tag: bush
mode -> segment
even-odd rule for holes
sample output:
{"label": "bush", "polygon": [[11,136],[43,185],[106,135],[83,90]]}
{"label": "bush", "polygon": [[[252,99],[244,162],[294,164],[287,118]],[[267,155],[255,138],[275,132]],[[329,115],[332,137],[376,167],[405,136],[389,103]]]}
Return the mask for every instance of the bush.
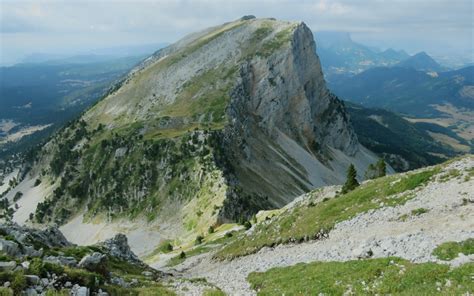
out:
{"label": "bush", "polygon": [[182,259],[186,258],[186,255],[184,251],[181,251],[180,255],[179,253],[179,258]]}
{"label": "bush", "polygon": [[27,286],[26,278],[24,276],[23,272],[18,271],[13,274],[13,276],[11,284],[11,288],[13,291],[15,295],[21,295],[21,293]]}
{"label": "bush", "polygon": [[46,272],[43,266],[43,262],[38,258],[34,258],[31,262],[28,269],[30,273],[41,277],[41,276],[45,275]]}
{"label": "bush", "polygon": [[195,240],[195,244],[198,245],[202,243],[204,238],[203,236],[199,235],[198,235]]}
{"label": "bush", "polygon": [[368,179],[373,179],[385,176],[386,174],[386,165],[383,159],[379,159],[375,164],[370,164],[365,174],[365,178]]}
{"label": "bush", "polygon": [[15,202],[19,200],[23,195],[24,194],[20,191],[19,191],[14,195],[13,200],[13,202]]}
{"label": "bush", "polygon": [[252,223],[251,225],[250,221],[246,221],[243,223],[243,225],[247,231],[249,229],[252,227]]}
{"label": "bush", "polygon": [[40,179],[36,179],[34,184],[34,188],[35,187],[41,184],[41,180]]}
{"label": "bush", "polygon": [[104,282],[104,278],[101,275],[84,270],[80,269],[65,269],[65,273],[67,274],[67,279],[72,282],[80,285],[90,287],[88,288],[94,289]]}
{"label": "bush", "polygon": [[[43,269],[51,274],[61,275],[64,271],[64,268],[61,266],[56,264],[48,263],[44,263],[43,265]],[[45,276],[47,275],[42,275]]]}
{"label": "bush", "polygon": [[163,253],[167,253],[172,251],[173,249],[173,248],[172,244],[168,241],[167,241],[163,243],[162,243],[159,248],[159,250]]}
{"label": "bush", "polygon": [[211,234],[215,232],[215,230],[213,226],[209,226],[208,231],[209,234]]}

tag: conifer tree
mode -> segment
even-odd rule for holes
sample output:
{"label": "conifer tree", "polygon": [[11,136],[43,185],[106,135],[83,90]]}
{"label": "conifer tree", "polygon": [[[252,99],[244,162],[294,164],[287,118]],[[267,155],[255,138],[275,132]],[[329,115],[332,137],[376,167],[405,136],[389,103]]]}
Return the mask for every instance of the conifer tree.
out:
{"label": "conifer tree", "polygon": [[386,175],[386,165],[383,159],[379,159],[376,165],[377,171],[377,177],[382,177]]}
{"label": "conifer tree", "polygon": [[353,164],[351,164],[348,169],[347,172],[347,178],[345,184],[344,184],[342,189],[342,193],[346,193],[353,190],[354,189],[359,186],[359,184],[356,178],[357,174],[357,172]]}

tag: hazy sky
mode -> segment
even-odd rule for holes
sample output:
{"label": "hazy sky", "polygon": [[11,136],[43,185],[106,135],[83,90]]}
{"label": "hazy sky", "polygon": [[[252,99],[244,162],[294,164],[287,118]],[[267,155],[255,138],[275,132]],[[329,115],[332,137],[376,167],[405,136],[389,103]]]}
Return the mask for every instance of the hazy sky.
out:
{"label": "hazy sky", "polygon": [[44,1],[0,0],[0,34],[1,64],[10,63],[32,52],[61,53],[79,52],[89,49],[125,45],[173,42],[186,34],[203,28],[239,18],[243,15],[252,14],[258,17],[274,17],[287,20],[302,20],[314,31],[325,30],[344,31],[351,32],[354,39],[366,44],[404,49],[411,53],[422,50],[439,54],[449,53],[472,55],[474,45],[473,26],[473,0],[467,0],[334,0],[315,0],[311,1],[283,0],[243,1],[219,0],[153,0],[125,1],[103,0],[86,1],[82,0]]}

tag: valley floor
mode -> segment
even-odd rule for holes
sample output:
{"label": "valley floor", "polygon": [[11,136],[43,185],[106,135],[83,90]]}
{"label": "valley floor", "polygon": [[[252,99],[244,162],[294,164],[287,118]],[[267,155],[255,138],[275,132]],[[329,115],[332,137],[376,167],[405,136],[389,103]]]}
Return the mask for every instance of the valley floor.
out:
{"label": "valley floor", "polygon": [[[230,295],[256,295],[246,278],[252,272],[261,272],[276,267],[292,266],[298,263],[305,263],[319,261],[345,261],[370,257],[376,258],[393,256],[403,258],[415,263],[428,262],[440,262],[455,266],[463,263],[474,262],[474,255],[461,256],[449,262],[442,262],[431,254],[439,244],[450,241],[462,241],[474,237],[474,178],[456,174],[452,172],[472,171],[474,167],[474,157],[470,156],[451,163],[444,168],[435,181],[415,190],[416,197],[402,205],[394,207],[384,207],[361,214],[347,221],[340,222],[329,234],[329,238],[300,244],[281,245],[274,248],[265,248],[254,254],[236,258],[230,261],[217,261],[212,258],[212,252],[191,257],[181,264],[168,270],[183,278],[204,278]],[[193,296],[193,290],[188,287],[181,293]],[[196,290],[196,295],[201,294]]]}

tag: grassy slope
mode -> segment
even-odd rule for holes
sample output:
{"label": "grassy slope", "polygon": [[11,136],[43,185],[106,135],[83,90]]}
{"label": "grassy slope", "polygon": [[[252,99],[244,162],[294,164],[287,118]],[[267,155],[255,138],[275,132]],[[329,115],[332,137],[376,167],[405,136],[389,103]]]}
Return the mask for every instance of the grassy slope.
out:
{"label": "grassy slope", "polygon": [[474,239],[467,239],[469,240],[458,242],[447,242],[440,245],[433,251],[433,255],[442,260],[451,260],[458,257],[459,252],[467,256],[468,255],[474,254]]}
{"label": "grassy slope", "polygon": [[329,232],[337,222],[350,219],[358,214],[382,207],[381,203],[385,206],[395,206],[404,203],[414,196],[409,191],[425,184],[430,180],[432,176],[439,172],[439,168],[432,169],[408,174],[401,177],[397,175],[383,177],[364,184],[353,191],[335,198],[318,203],[303,207],[296,207],[266,223],[257,224],[253,232],[244,238],[233,242],[225,247],[216,254],[217,258],[223,259],[241,256],[256,252],[263,247],[288,242],[319,238],[319,234]]}
{"label": "grassy slope", "polygon": [[271,269],[263,273],[251,273],[248,278],[252,288],[256,290],[258,295],[317,295],[321,292],[325,295],[341,295],[348,291],[356,295],[461,295],[474,290],[474,284],[471,277],[474,272],[474,264],[470,263],[450,270],[448,265],[429,263],[416,264],[399,258],[382,258],[376,259],[342,262],[316,262],[308,264],[300,264],[289,267]]}

